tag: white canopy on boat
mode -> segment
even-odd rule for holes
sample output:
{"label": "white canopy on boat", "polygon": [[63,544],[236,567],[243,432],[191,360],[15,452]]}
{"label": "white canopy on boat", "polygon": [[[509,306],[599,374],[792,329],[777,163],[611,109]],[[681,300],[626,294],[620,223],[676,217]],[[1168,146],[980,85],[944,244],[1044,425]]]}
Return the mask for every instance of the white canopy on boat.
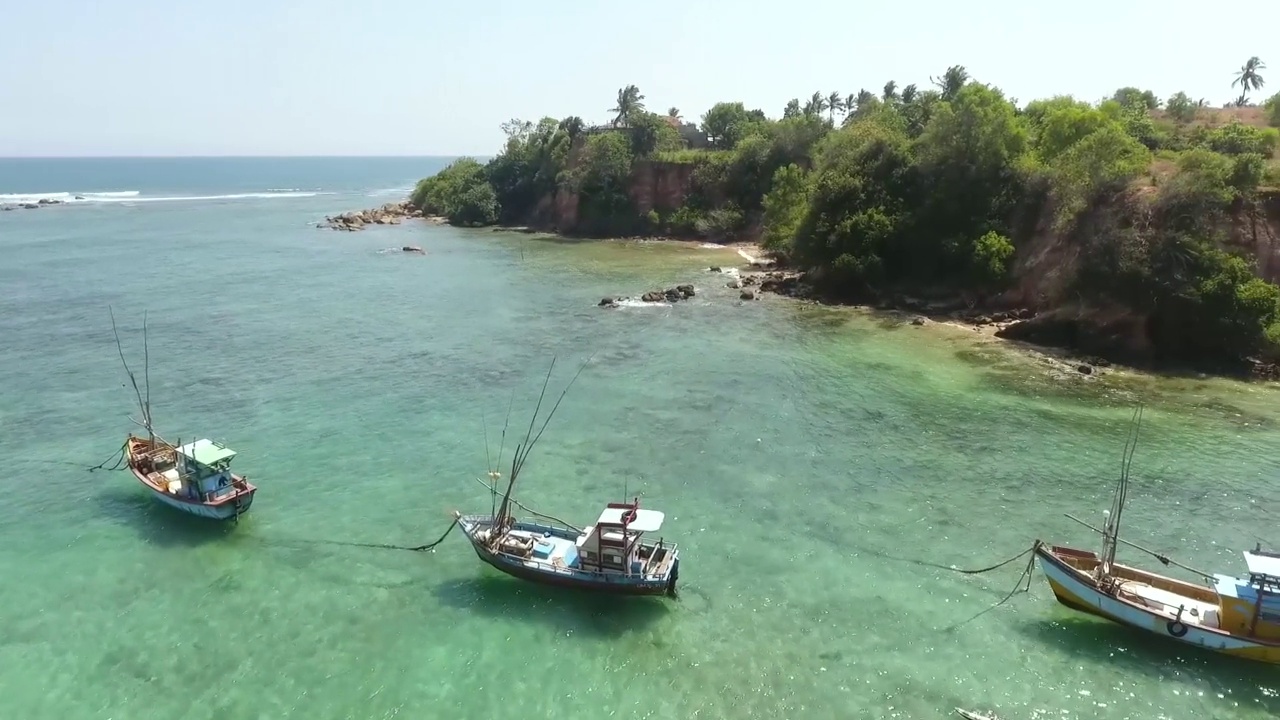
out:
{"label": "white canopy on boat", "polygon": [[1268,554],[1258,554],[1248,551],[1244,551],[1244,555],[1248,572],[1252,575],[1264,575],[1275,578],[1280,578],[1280,557]]}
{"label": "white canopy on boat", "polygon": [[211,467],[235,457],[237,453],[232,449],[208,439],[201,439],[181,446],[176,450],[181,454],[204,466]]}
{"label": "white canopy on boat", "polygon": [[[643,509],[637,509],[635,520],[628,524],[628,529],[637,532],[655,532],[661,528],[664,518],[664,513],[655,510]],[[628,509],[624,508],[606,508],[599,517],[597,524],[621,524],[623,514]]]}

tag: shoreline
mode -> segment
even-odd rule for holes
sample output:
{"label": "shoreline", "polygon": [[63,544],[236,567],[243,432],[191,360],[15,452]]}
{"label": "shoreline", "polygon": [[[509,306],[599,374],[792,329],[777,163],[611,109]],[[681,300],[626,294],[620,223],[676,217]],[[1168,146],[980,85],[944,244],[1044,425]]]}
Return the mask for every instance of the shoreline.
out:
{"label": "shoreline", "polygon": [[[1067,345],[1037,343],[1031,340],[1002,336],[1002,331],[1043,314],[1031,309],[997,310],[977,307],[962,309],[959,302],[931,302],[905,297],[884,297],[872,302],[850,302],[821,297],[805,281],[803,271],[777,269],[758,243],[749,241],[718,242],[659,236],[640,236],[599,238],[569,235],[525,225],[497,225],[476,227],[452,226],[445,217],[422,214],[405,200],[371,209],[343,212],[315,224],[320,229],[359,230],[372,225],[398,225],[404,220],[416,220],[432,225],[448,225],[465,230],[483,230],[576,239],[586,242],[619,242],[664,244],[691,249],[734,251],[742,262],[704,269],[713,272],[732,267],[726,287],[742,290],[740,301],[757,301],[767,294],[797,302],[876,313],[901,319],[903,324],[921,327],[932,325],[970,331],[982,337],[984,342],[994,342],[1040,361],[1062,374],[1091,379],[1117,370],[1167,377],[1225,378],[1250,383],[1272,383],[1280,380],[1280,365],[1259,361],[1241,364],[1240,370],[1207,370],[1191,364],[1161,364],[1114,360]],[[635,298],[652,297],[655,302],[667,291],[645,291]],[[601,300],[600,307],[612,307],[621,297]]]}

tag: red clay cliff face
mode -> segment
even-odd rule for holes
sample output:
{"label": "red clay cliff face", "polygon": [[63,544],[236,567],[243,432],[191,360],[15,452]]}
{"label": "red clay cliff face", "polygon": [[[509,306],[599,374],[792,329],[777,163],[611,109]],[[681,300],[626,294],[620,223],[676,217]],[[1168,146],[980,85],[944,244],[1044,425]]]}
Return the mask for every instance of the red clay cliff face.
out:
{"label": "red clay cliff face", "polygon": [[1236,207],[1227,249],[1236,250],[1255,259],[1258,276],[1274,283],[1280,283],[1280,190],[1268,190],[1260,192],[1254,207]]}
{"label": "red clay cliff face", "polygon": [[[682,206],[692,186],[694,166],[690,164],[666,162],[651,160],[638,160],[633,165],[627,189],[638,215],[643,216],[653,209],[663,213],[672,212]],[[561,187],[551,196],[542,198],[528,222],[530,226],[548,229],[559,233],[572,234],[579,226],[579,198],[577,193],[568,188]],[[568,164],[571,169],[580,161],[582,145],[576,143],[568,158]]]}
{"label": "red clay cliff face", "polygon": [[694,165],[648,160],[639,160],[633,165],[628,192],[639,214],[643,215],[655,209],[661,212],[673,212],[682,205],[691,188],[694,169]]}

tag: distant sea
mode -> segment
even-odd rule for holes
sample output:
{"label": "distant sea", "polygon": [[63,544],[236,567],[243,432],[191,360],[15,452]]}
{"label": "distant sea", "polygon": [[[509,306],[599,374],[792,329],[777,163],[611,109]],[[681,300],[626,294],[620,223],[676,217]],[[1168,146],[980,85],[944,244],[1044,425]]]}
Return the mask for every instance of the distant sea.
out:
{"label": "distant sea", "polygon": [[[0,718],[19,720],[462,719],[490,717],[727,719],[948,718],[957,705],[1007,718],[1229,720],[1280,716],[1280,681],[1274,669],[1220,657],[1073,613],[1055,603],[1042,575],[995,610],[1017,581],[1021,563],[976,576],[943,569],[988,567],[1042,540],[1094,550],[1099,539],[1063,514],[1103,522],[1134,406],[1147,405],[1123,525],[1124,537],[1195,567],[1241,573],[1241,549],[1280,542],[1280,395],[1274,387],[1203,378],[1154,378],[1117,369],[1084,378],[966,329],[770,297],[744,302],[716,267],[741,262],[733,250],[665,243],[588,241],[412,222],[348,233],[316,228],[324,216],[398,200],[449,158],[0,159],[0,205],[50,198],[68,203],[0,214]],[[632,497],[667,516],[659,534],[682,551],[679,598],[623,600],[541,589],[484,567],[457,532],[430,554],[362,546],[430,543],[450,525],[450,511],[489,512],[493,498],[478,481],[494,466],[506,474],[554,358],[544,414],[580,366],[586,365],[530,456],[516,488],[520,502],[585,527],[607,502]],[[113,313],[126,359],[148,384],[157,430],[168,439],[218,439],[240,453],[232,464],[261,488],[252,510],[237,526],[213,527],[154,503],[128,473],[106,470],[139,415],[112,337]],[[683,303],[596,307],[603,296],[629,296],[691,282],[698,294]],[[1122,559],[1160,572],[1180,573],[1126,547]]]}
{"label": "distant sea", "polygon": [[0,205],[52,199],[88,203],[191,202],[217,200],[306,198],[321,195],[405,195],[418,180],[443,168],[452,158],[435,157],[415,158],[334,158],[326,157],[246,158],[228,157],[224,158],[0,158]]}

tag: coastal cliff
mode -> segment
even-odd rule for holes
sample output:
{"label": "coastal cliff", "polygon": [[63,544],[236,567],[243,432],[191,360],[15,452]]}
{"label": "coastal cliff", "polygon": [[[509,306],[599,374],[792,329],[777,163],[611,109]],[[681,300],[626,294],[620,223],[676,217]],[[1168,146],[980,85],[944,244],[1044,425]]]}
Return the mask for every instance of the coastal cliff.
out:
{"label": "coastal cliff", "polygon": [[578,117],[503,124],[508,139],[502,152],[484,165],[466,157],[416,186],[410,205],[459,226],[514,225],[585,237],[666,237],[717,242],[755,241],[792,275],[769,285],[782,293],[830,302],[856,303],[999,322],[1002,337],[1079,348],[1111,360],[1223,368],[1280,356],[1280,266],[1276,239],[1280,232],[1280,130],[1280,95],[1257,107],[1212,110],[1179,93],[1162,103],[1151,93],[1127,86],[1096,105],[1061,96],[1020,104],[953,65],[928,89],[888,82],[882,93],[822,94],[789,102],[778,120],[738,102],[716,103],[693,128],[672,108],[666,117],[646,111],[636,86],[622,88],[612,122],[589,128]]}

